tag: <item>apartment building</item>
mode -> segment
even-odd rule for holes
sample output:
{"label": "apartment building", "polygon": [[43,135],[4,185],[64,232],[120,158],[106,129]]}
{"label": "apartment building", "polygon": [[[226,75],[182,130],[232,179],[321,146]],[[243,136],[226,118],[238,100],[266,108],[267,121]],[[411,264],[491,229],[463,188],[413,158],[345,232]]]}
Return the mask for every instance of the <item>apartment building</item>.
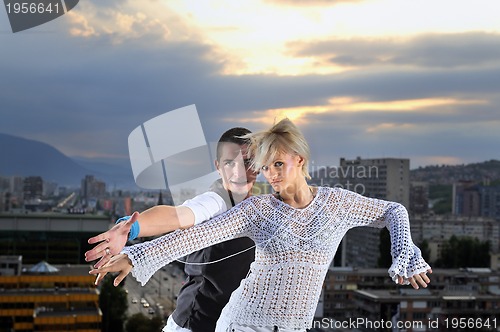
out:
{"label": "apartment building", "polygon": [[415,243],[420,243],[425,240],[428,242],[430,251],[430,261],[435,261],[440,255],[442,244],[453,236],[460,237],[469,237],[477,239],[482,242],[489,241],[490,245],[490,252],[494,254],[500,252],[500,222],[494,219],[485,217],[470,217],[450,215],[423,215],[421,216],[413,216],[411,220],[411,230],[412,238]]}
{"label": "apartment building", "polygon": [[94,276],[88,275],[89,265],[59,265],[53,266],[44,261],[32,266],[23,267],[21,256],[0,256],[0,331],[10,332],[47,331],[66,331],[97,332],[101,329],[102,313],[99,307],[99,294],[94,284]]}
{"label": "apartment building", "polygon": [[[392,282],[385,269],[330,268],[323,287],[322,301],[316,316],[317,320],[326,319],[341,321],[359,322],[357,328],[367,331],[381,331],[386,330],[415,331],[460,330],[458,325],[452,328],[457,319],[488,323],[496,329],[500,328],[500,271],[487,268],[445,269],[435,269],[431,276],[431,283],[428,288],[415,290],[409,286],[399,286]],[[381,321],[386,324],[381,326]]]}
{"label": "apartment building", "polygon": [[[393,201],[400,203],[409,209],[410,205],[409,196],[410,198],[410,159],[387,158],[365,159],[359,157],[350,161],[341,157],[338,174],[339,178],[339,186],[345,189],[355,191],[365,196],[370,197]],[[349,266],[362,268],[377,267],[380,254],[379,243],[380,245],[380,229],[367,227],[362,228],[355,228],[348,231],[340,247],[342,258],[341,266]]]}

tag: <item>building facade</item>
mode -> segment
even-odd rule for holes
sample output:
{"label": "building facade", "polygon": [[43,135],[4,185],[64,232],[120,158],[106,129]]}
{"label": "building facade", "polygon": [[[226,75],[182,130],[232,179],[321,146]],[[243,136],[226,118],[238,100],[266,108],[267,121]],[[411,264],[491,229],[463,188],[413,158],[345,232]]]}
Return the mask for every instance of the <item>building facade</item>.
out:
{"label": "building facade", "polygon": [[409,208],[410,172],[410,163],[409,159],[388,158],[364,159],[359,157],[350,161],[341,157],[340,164],[339,183],[346,189],[352,190],[364,195],[364,196],[378,198],[398,202]]}
{"label": "building facade", "polygon": [[429,186],[428,182],[424,182],[412,181],[410,184],[410,190],[409,211],[410,215],[421,215],[429,213]]}
{"label": "building facade", "polygon": [[[426,289],[415,290],[409,286],[398,286],[389,277],[386,269],[329,268],[323,287],[322,301],[316,316],[316,321],[323,321],[356,322],[356,328],[363,331],[433,331],[466,330],[455,323],[458,319],[489,323],[492,328],[479,330],[498,330],[500,326],[500,271],[487,268],[441,269],[435,269],[430,276],[431,282]],[[386,323],[381,328],[381,321]]]}
{"label": "building facade", "polygon": [[[340,187],[357,192],[365,196],[380,199],[394,201],[400,203],[409,209],[410,183],[409,159],[386,158],[364,159],[359,157],[350,161],[341,157],[338,173]],[[380,254],[380,229],[367,227],[349,229],[340,246],[341,265],[362,268],[377,267]]]}
{"label": "building facade", "polygon": [[106,194],[106,184],[102,181],[98,180],[92,175],[86,175],[84,179],[82,179],[81,184],[81,191],[80,195],[86,206],[93,200],[104,197]]}
{"label": "building facade", "polygon": [[454,215],[466,217],[475,217],[480,216],[500,220],[500,186],[487,185],[483,185],[473,182],[467,181],[464,181],[453,184],[452,211]]}
{"label": "building facade", "polygon": [[0,331],[10,332],[47,331],[66,331],[97,332],[101,330],[102,313],[99,307],[99,294],[94,284],[94,276],[88,275],[89,265],[70,265],[52,266],[46,262],[42,262],[34,267],[22,268],[22,259],[18,256],[0,256],[0,264],[2,271],[0,278]]}
{"label": "building facade", "polygon": [[40,199],[43,197],[43,179],[39,176],[32,176],[24,178],[24,183],[23,187],[24,199],[26,201]]}
{"label": "building facade", "polygon": [[69,214],[49,213],[27,213],[23,214],[5,213],[0,215],[0,255],[23,255],[25,264],[34,264],[42,260],[48,261],[54,264],[84,264],[84,253],[93,247],[86,241],[91,237],[108,230],[112,224],[111,217],[102,215]]}
{"label": "building facade", "polygon": [[425,240],[428,242],[430,251],[430,261],[435,261],[440,256],[442,244],[453,236],[460,237],[467,237],[474,238],[483,242],[489,241],[491,254],[500,252],[500,224],[496,219],[481,217],[467,217],[448,215],[434,215],[432,216],[413,216],[411,222],[411,230],[412,238],[415,243],[421,243]]}

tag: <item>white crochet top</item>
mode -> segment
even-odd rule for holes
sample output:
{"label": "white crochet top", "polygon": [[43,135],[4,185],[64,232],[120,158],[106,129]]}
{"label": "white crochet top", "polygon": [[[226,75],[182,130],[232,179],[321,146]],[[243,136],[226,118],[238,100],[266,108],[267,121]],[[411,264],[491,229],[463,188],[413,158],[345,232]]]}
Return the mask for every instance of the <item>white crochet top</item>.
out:
{"label": "white crochet top", "polygon": [[401,204],[365,197],[353,192],[338,188],[319,187],[316,196],[307,207],[300,209],[293,208],[270,194],[250,197],[229,211],[208,221],[185,230],[178,230],[151,241],[124,248],[122,252],[128,255],[133,265],[132,274],[143,286],[157,270],[176,259],[195,251],[232,238],[247,236],[256,242],[255,260],[251,265],[249,274],[233,293],[224,311],[232,322],[258,326],[277,326],[282,328],[303,329],[311,327],[324,279],[341,239],[349,229],[359,226],[387,227],[391,235],[391,252],[393,261],[388,273],[395,281],[398,275],[405,278],[426,271],[431,267],[422,259],[420,251],[412,242],[407,211]]}

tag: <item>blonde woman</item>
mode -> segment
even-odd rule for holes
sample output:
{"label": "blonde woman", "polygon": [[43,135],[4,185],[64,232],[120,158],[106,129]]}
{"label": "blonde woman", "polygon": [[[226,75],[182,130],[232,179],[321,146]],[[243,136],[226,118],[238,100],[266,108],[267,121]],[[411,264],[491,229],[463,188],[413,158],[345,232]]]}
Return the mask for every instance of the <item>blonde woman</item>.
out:
{"label": "blonde woman", "polygon": [[411,284],[414,288],[425,287],[430,281],[426,274],[432,270],[423,259],[419,250],[412,242],[407,211],[401,204],[366,197],[340,188],[320,187],[310,187],[305,180],[309,178],[308,169],[309,147],[301,132],[290,120],[284,119],[266,131],[248,135],[254,170],[261,172],[277,193],[250,197],[231,210],[203,224],[184,230],[174,232],[152,241],[125,248],[122,253],[104,267],[92,270],[90,274],[99,274],[98,280],[108,272],[121,272],[115,280],[115,286],[130,272],[144,285],[156,270],[178,258],[207,246],[238,237],[248,236],[256,243],[255,260],[251,265],[249,274],[232,294],[217,323],[216,332],[237,331],[304,331],[311,326],[325,276],[342,238],[349,229],[360,226],[387,227],[391,234],[391,251],[393,262],[388,273],[394,281],[400,284]]}

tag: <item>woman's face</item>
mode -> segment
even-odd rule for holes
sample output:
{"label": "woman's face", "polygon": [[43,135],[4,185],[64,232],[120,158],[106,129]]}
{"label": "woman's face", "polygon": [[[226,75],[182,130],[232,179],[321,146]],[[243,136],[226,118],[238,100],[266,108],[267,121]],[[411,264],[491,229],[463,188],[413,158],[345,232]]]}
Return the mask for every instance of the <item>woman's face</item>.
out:
{"label": "woman's face", "polygon": [[279,192],[282,196],[288,194],[294,194],[292,193],[288,193],[287,190],[295,190],[296,188],[297,180],[303,178],[302,167],[304,160],[301,156],[288,154],[289,153],[279,153],[274,160],[271,161],[269,165],[262,166],[261,171],[266,179],[276,192]]}

